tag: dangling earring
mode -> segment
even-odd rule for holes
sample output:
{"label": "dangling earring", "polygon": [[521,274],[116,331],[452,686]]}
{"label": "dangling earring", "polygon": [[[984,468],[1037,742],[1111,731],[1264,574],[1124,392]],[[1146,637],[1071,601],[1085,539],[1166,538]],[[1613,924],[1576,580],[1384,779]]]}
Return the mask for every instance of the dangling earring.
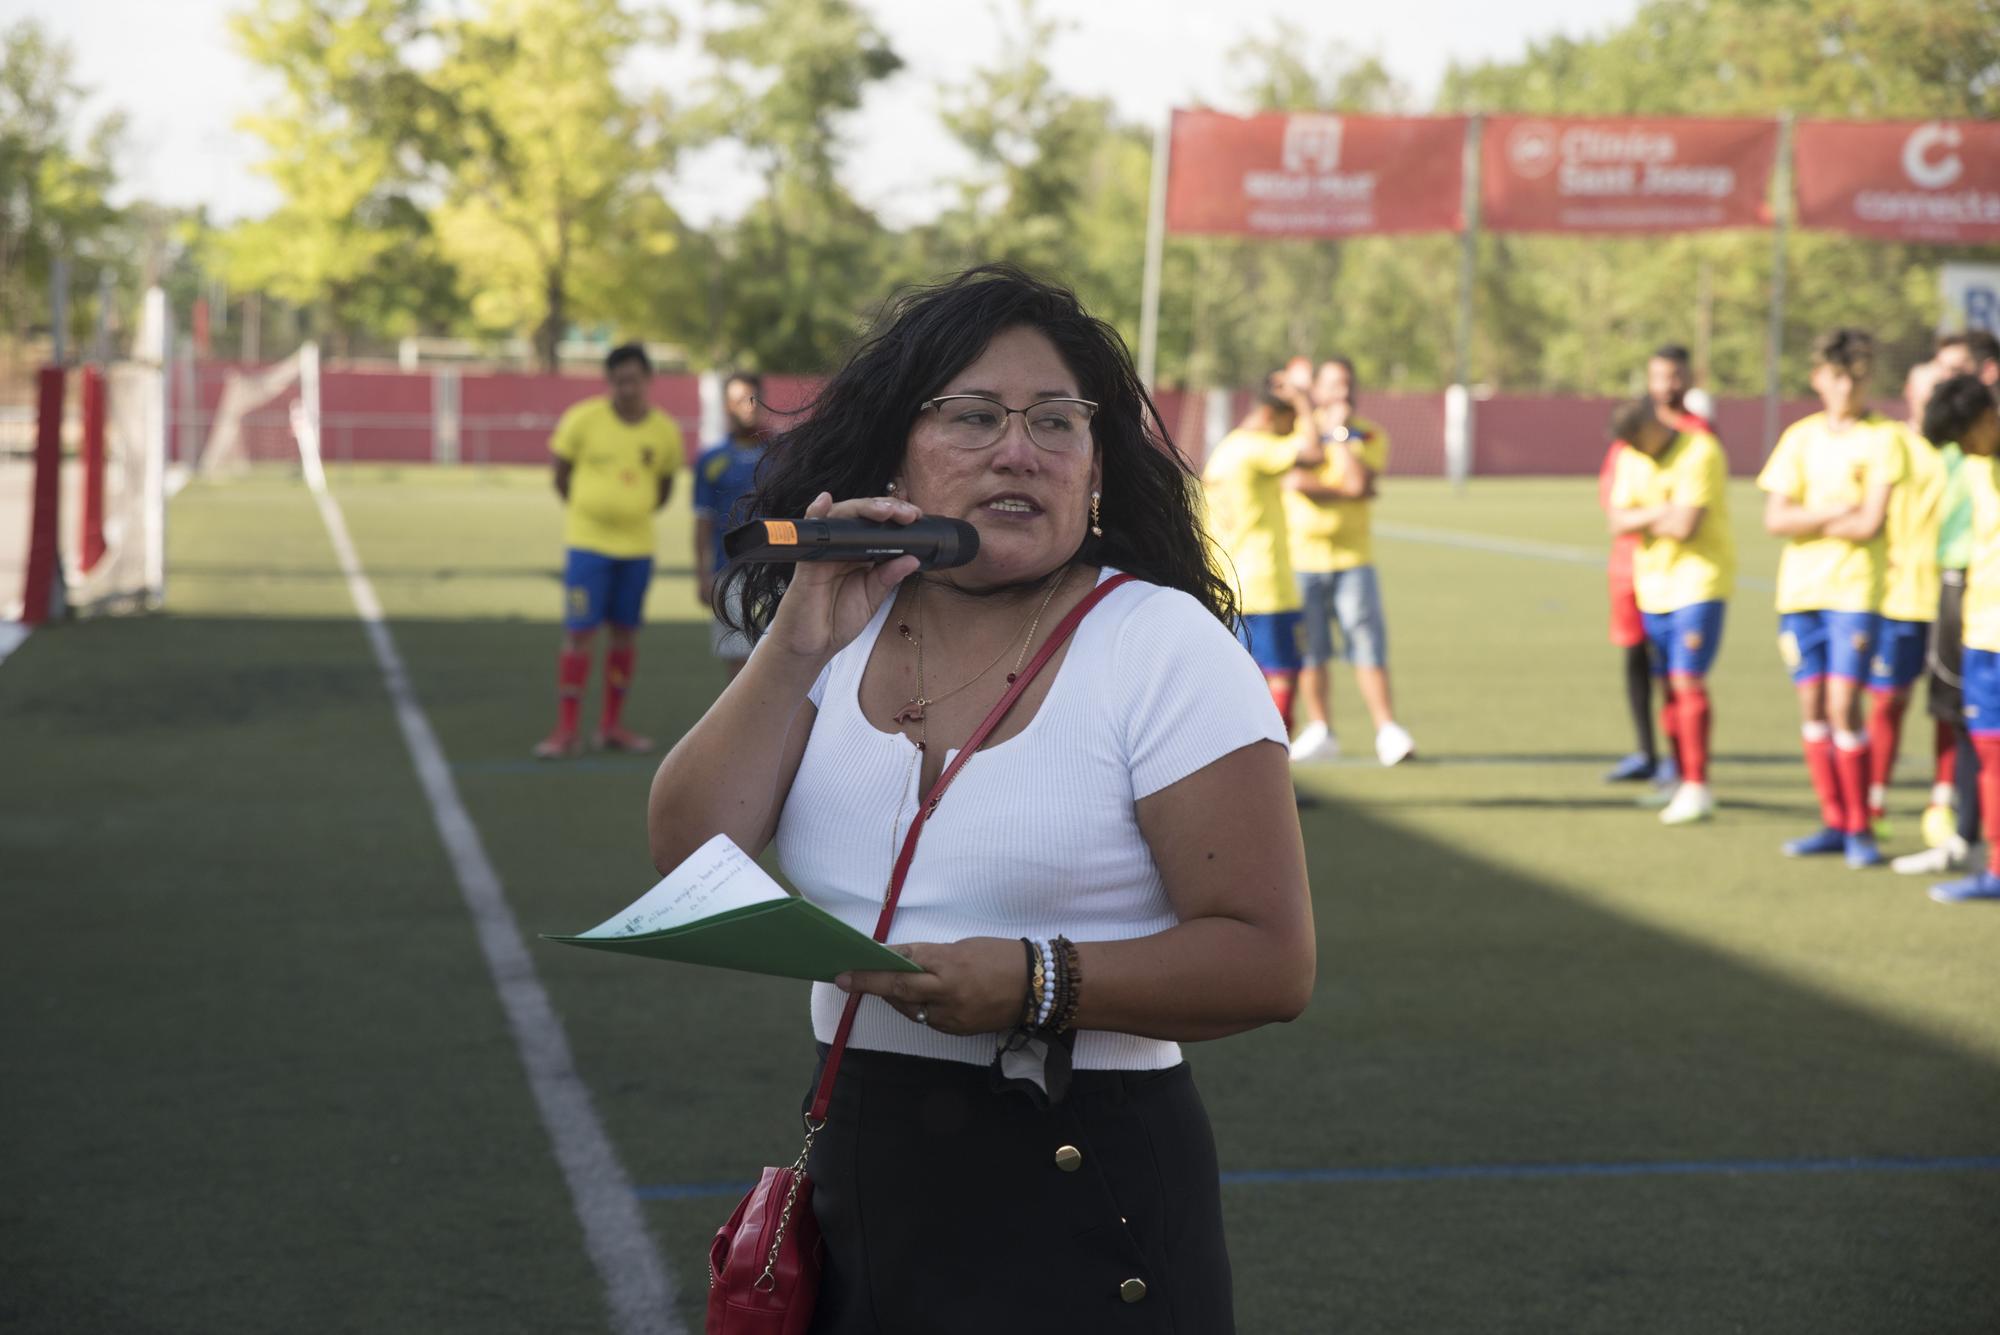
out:
{"label": "dangling earring", "polygon": [[1090,517],[1090,530],[1093,536],[1102,538],[1103,533],[1100,523],[1101,499],[1101,493],[1093,491],[1091,498]]}

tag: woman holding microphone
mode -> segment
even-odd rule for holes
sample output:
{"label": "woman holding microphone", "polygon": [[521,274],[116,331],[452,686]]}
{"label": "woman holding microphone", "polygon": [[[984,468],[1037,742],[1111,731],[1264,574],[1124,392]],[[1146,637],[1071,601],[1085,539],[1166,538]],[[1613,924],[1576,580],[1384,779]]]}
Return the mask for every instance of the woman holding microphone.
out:
{"label": "woman holding microphone", "polygon": [[1197,480],[1165,434],[1117,336],[1062,289],[997,265],[904,295],[822,392],[807,420],[772,441],[753,512],[908,522],[926,513],[973,523],[981,544],[969,565],[917,574],[915,560],[739,567],[747,629],[758,644],[744,671],[662,762],[650,794],[649,833],[655,863],[669,869],[719,831],[755,854],[771,844],[801,894],[864,932],[874,928],[903,838],[935,782],[1064,618],[1101,585],[1129,575],[1086,615],[929,810],[886,937],[924,972],[852,975],[813,988],[811,1022],[824,1060],[850,998],[859,998],[824,1124],[808,1159],[827,1255],[814,1332],[1228,1331],[1234,1328],[1214,1142],[1179,1042],[1223,1037],[1300,1014],[1312,993],[1316,947],[1284,732],[1255,666],[1233,638],[1234,603],[1212,562],[1196,510]]}

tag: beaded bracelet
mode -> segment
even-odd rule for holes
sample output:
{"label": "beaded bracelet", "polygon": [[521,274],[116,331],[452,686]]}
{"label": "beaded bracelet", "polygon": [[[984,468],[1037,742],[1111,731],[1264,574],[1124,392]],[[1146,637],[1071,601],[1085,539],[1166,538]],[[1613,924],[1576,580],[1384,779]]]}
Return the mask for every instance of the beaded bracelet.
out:
{"label": "beaded bracelet", "polygon": [[1039,957],[1033,942],[1025,937],[1020,939],[1024,948],[1026,963],[1026,973],[1024,1005],[1019,1027],[1026,1029],[1032,1028],[1034,1020],[1039,1011],[1039,1000],[1043,982]]}
{"label": "beaded bracelet", "polygon": [[1054,1017],[1059,1011],[1065,994],[1066,982],[1063,971],[1063,958],[1052,939],[1049,943],[1051,984],[1048,1006],[1037,1027],[1037,1034],[1045,1038],[1051,1036]]}
{"label": "beaded bracelet", "polygon": [[1060,972],[1063,984],[1060,1004],[1055,1010],[1054,1032],[1058,1034],[1068,1031],[1074,1023],[1079,1006],[1082,978],[1079,952],[1075,944],[1060,935],[1056,940],[1060,963]]}
{"label": "beaded bracelet", "polygon": [[1043,940],[1036,943],[1042,960],[1043,972],[1047,985],[1042,989],[1035,1027],[1038,1031],[1046,1030],[1055,1006],[1059,989],[1058,963],[1053,941]]}

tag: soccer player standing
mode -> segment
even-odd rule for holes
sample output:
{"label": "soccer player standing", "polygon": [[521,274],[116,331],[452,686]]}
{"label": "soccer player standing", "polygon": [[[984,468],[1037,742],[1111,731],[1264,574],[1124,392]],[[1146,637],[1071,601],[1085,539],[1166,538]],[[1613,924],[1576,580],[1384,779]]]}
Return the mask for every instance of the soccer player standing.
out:
{"label": "soccer player standing", "polygon": [[1239,636],[1260,667],[1288,733],[1291,726],[1293,697],[1302,660],[1300,599],[1291,563],[1284,500],[1285,477],[1296,467],[1316,467],[1326,459],[1312,416],[1309,394],[1281,373],[1270,376],[1257,404],[1240,425],[1217,444],[1202,470],[1209,534],[1236,589],[1240,615]]}
{"label": "soccer player standing", "polygon": [[635,670],[636,636],[653,567],[653,513],[670,498],[675,473],[685,462],[678,426],[648,401],[652,364],[636,342],[612,349],[604,361],[609,393],[574,405],[562,416],[551,439],[555,489],[565,504],[564,636],[558,665],[558,717],[555,729],[533,751],[538,758],[572,757],[579,748],[579,716],[598,626],[610,623],[602,713],[593,741],[601,749],[636,752],[650,751],[653,742],[622,727],[622,708]]}
{"label": "soccer player standing", "polygon": [[[752,372],[733,372],[724,383],[724,406],[730,429],[722,440],[702,451],[695,465],[693,507],[696,518],[693,543],[698,594],[714,616],[711,626],[711,652],[724,662],[727,676],[732,680],[747,661],[751,647],[748,638],[716,614],[715,579],[727,562],[722,539],[729,525],[749,517],[734,514],[739,502],[753,490],[757,466],[762,459],[768,430],[762,398],[762,379]],[[724,596],[736,624],[742,624],[739,592],[725,589]]]}
{"label": "soccer player standing", "polygon": [[1824,410],[1795,423],[1782,434],[1757,481],[1766,495],[1765,530],[1787,541],[1780,563],[1776,606],[1780,616],[1779,647],[1796,687],[1806,763],[1821,805],[1823,829],[1783,845],[1788,857],[1844,852],[1850,868],[1872,867],[1883,861],[1870,829],[1867,800],[1868,764],[1860,697],[1870,664],[1886,566],[1882,533],[1892,491],[1903,478],[1907,455],[1898,426],[1869,412],[1864,393],[1874,354],[1873,339],[1863,331],[1841,328],[1815,341],[1811,381]]}
{"label": "soccer player standing", "polygon": [[1927,662],[1932,622],[1939,608],[1940,584],[1938,537],[1948,476],[1945,459],[1934,445],[1905,423],[1893,423],[1906,455],[1904,477],[1893,490],[1884,525],[1886,567],[1883,599],[1868,680],[1870,707],[1868,726],[1870,764],[1868,802],[1871,825],[1878,839],[1885,836],[1884,819],[1887,792],[1900,744],[1903,721],[1911,693]]}
{"label": "soccer player standing", "polygon": [[1384,765],[1395,765],[1414,753],[1414,740],[1394,717],[1388,673],[1386,625],[1378,575],[1373,561],[1370,512],[1389,453],[1389,436],[1379,425],[1359,415],[1354,402],[1355,377],[1351,361],[1337,357],[1321,363],[1312,385],[1314,420],[1326,458],[1319,466],[1296,469],[1286,479],[1285,507],[1291,558],[1300,593],[1305,643],[1299,686],[1309,720],[1290,749],[1293,761],[1328,759],[1340,754],[1332,720],[1330,666],[1334,656],[1333,627],[1338,622],[1344,655],[1354,666],[1357,686],[1375,726],[1377,759]]}
{"label": "soccer player standing", "polygon": [[1612,418],[1613,435],[1628,446],[1618,454],[1607,505],[1612,533],[1639,539],[1633,562],[1635,592],[1652,652],[1653,669],[1667,684],[1662,717],[1680,761],[1681,781],[1659,819],[1671,826],[1707,820],[1716,807],[1707,779],[1713,713],[1705,683],[1721,641],[1727,600],[1733,590],[1737,558],[1727,510],[1727,460],[1717,440],[1707,431],[1689,429],[1686,419],[1650,399],[1627,404]]}
{"label": "soccer player standing", "polygon": [[[1676,759],[1661,760],[1656,753],[1651,707],[1655,665],[1634,585],[1633,560],[1643,536],[1639,532],[1614,533],[1608,565],[1611,642],[1623,651],[1621,664],[1624,690],[1635,733],[1636,749],[1604,776],[1607,782],[1651,781],[1670,789],[1681,780]],[[1692,378],[1690,353],[1684,345],[1668,344],[1655,349],[1646,366],[1647,395],[1663,421],[1679,424],[1684,430],[1714,434],[1710,422],[1689,410],[1688,399]],[[1614,438],[1600,469],[1600,505],[1609,516],[1612,483],[1627,442]],[[1676,730],[1672,721],[1663,717],[1668,752],[1675,750]]]}
{"label": "soccer player standing", "polygon": [[2000,899],[2000,483],[1994,456],[2000,449],[2000,413],[1990,388],[1975,375],[1959,375],[1940,382],[1931,393],[1925,412],[1924,433],[1929,439],[1955,441],[1965,454],[1960,473],[1966,480],[1973,508],[1972,551],[1964,598],[1963,716],[1978,755],[1980,812],[1988,846],[1988,866],[1970,877],[1933,886],[1929,896],[1942,903]]}

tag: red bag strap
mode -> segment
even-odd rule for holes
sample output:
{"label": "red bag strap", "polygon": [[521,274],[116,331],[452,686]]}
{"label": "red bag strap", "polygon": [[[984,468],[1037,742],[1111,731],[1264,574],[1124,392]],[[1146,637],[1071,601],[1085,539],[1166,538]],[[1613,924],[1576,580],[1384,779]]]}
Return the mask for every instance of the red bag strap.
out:
{"label": "red bag strap", "polygon": [[[925,822],[935,810],[954,778],[1091,610],[1114,590],[1136,578],[1130,574],[1119,574],[1100,583],[1068,613],[938,777],[913,820],[900,849],[874,934],[875,941],[885,941]],[[807,1119],[812,1129],[824,1123],[838,1072],[863,993],[850,994],[840,1020]]]}

